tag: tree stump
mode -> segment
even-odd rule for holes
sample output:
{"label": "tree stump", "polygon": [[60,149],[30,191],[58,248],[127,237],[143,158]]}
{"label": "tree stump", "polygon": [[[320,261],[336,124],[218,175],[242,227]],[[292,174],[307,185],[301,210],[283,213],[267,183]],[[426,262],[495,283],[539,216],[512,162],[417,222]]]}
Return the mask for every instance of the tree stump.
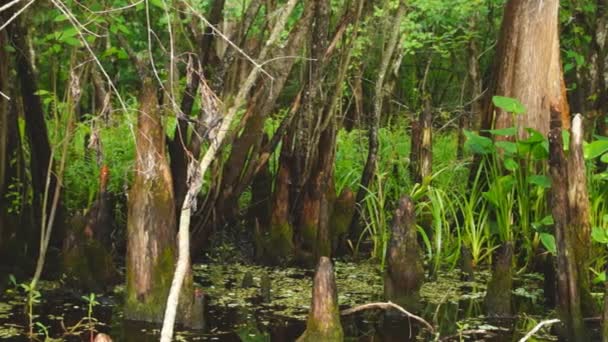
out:
{"label": "tree stump", "polygon": [[512,273],[513,245],[511,242],[504,242],[499,248],[496,253],[493,265],[492,277],[488,285],[487,291],[484,303],[486,314],[490,316],[507,316],[511,314]]}
{"label": "tree stump", "polygon": [[384,277],[384,292],[386,299],[406,308],[409,307],[417,306],[419,297],[419,291],[424,280],[424,272],[422,260],[419,250],[417,239],[416,225],[414,203],[407,195],[400,199],[399,204],[394,216],[391,230],[392,232],[389,247],[387,251],[386,260],[387,265]]}
{"label": "tree stump", "polygon": [[550,151],[550,159],[549,163],[552,180],[551,199],[552,212],[555,223],[555,232],[557,249],[558,283],[558,314],[566,328],[563,336],[570,341],[587,341],[582,317],[584,312],[592,311],[593,301],[590,294],[589,282],[586,265],[590,240],[589,204],[586,186],[585,166],[582,154],[582,119],[581,115],[576,115],[572,123],[569,155],[566,157],[563,148],[561,117],[558,106],[552,106],[552,123],[549,135]]}
{"label": "tree stump", "polygon": [[188,326],[189,328],[197,330],[204,330],[206,326],[206,321],[204,313],[205,307],[205,299],[204,292],[199,288],[194,288],[194,300],[192,306],[192,312]]}
{"label": "tree stump", "polygon": [[338,341],[343,341],[343,333],[337,299],[337,290],[333,268],[330,259],[326,257],[321,257],[315,274],[312,292],[312,303],[305,332],[296,340],[299,342],[312,342],[325,341],[329,342]]}
{"label": "tree stump", "polygon": [[271,301],[271,280],[268,274],[264,273],[261,278],[260,290],[261,294],[262,301],[265,303],[270,303]]}
{"label": "tree stump", "polygon": [[462,277],[461,275],[462,280],[467,281],[475,281],[474,271],[473,260],[472,254],[470,249],[466,247],[462,247],[461,252],[460,266],[462,273]]}
{"label": "tree stump", "polygon": [[347,244],[346,239],[348,235],[348,230],[351,224],[356,205],[355,193],[349,188],[345,187],[341,192],[339,196],[334,203],[332,215],[330,219],[330,227],[332,231],[332,250],[335,255],[343,254],[346,253]]}

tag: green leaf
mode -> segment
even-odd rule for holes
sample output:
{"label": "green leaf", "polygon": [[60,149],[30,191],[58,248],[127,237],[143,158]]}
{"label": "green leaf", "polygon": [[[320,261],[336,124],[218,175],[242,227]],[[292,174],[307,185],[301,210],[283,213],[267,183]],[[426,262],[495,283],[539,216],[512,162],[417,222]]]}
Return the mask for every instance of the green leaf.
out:
{"label": "green leaf", "polygon": [[506,169],[510,171],[514,171],[518,169],[519,168],[519,164],[512,158],[506,158],[504,161],[504,165]]}
{"label": "green leaf", "polygon": [[540,240],[547,251],[549,251],[551,254],[556,255],[556,244],[555,239],[553,235],[548,233],[541,233],[540,236]]}
{"label": "green leaf", "polygon": [[501,149],[510,154],[517,154],[517,144],[513,142],[507,141],[495,141],[495,146],[500,149]]}
{"label": "green leaf", "polygon": [[521,140],[522,143],[529,144],[537,144],[541,143],[546,140],[545,136],[535,129],[529,128],[524,129],[527,131],[529,135],[527,139]]}
{"label": "green leaf", "polygon": [[608,164],[608,153],[605,154],[601,156],[603,157],[600,158],[601,162]]}
{"label": "green leaf", "polygon": [[493,135],[504,136],[513,136],[517,134],[517,128],[515,127],[510,127],[501,129],[486,130],[486,131]]}
{"label": "green leaf", "polygon": [[584,157],[588,160],[596,158],[599,156],[603,155],[604,153],[608,152],[608,140],[598,140],[585,145],[584,148]]}
{"label": "green leaf", "polygon": [[503,109],[505,111],[516,114],[523,114],[526,110],[524,105],[516,99],[507,97],[499,96],[493,96],[492,100],[494,105],[499,108]]}
{"label": "green leaf", "polygon": [[464,133],[467,139],[465,146],[470,149],[473,153],[480,154],[490,154],[495,151],[493,141],[489,138],[478,135],[470,131],[465,130]]}
{"label": "green leaf", "polygon": [[596,284],[605,283],[606,279],[606,273],[605,271],[600,273],[593,279],[593,283]]}
{"label": "green leaf", "polygon": [[162,9],[163,8],[164,8],[162,0],[149,0],[149,3],[152,4],[152,5]]}
{"label": "green leaf", "polygon": [[593,241],[604,244],[608,244],[608,230],[598,227],[593,227],[591,235]]}
{"label": "green leaf", "polygon": [[552,183],[551,178],[547,176],[543,175],[533,175],[528,178],[528,183],[534,185],[538,186],[542,188],[550,188]]}

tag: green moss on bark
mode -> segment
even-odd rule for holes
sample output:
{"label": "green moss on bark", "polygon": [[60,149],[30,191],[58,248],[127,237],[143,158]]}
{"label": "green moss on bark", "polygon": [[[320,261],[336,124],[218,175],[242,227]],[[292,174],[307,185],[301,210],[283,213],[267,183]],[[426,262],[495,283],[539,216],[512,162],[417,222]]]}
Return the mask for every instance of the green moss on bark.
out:
{"label": "green moss on bark", "polygon": [[125,306],[125,318],[133,320],[155,322],[161,322],[163,318],[167,298],[173,277],[175,258],[173,248],[166,248],[161,254],[152,270],[148,271],[152,273],[152,287],[146,294],[138,295],[134,286],[135,278],[132,270],[127,269],[127,286]]}

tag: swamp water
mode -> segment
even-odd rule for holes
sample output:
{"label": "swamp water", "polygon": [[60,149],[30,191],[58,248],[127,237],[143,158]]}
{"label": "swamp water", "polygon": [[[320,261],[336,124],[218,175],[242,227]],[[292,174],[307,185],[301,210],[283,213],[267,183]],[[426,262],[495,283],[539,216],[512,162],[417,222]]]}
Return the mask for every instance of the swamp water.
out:
{"label": "swamp water", "polygon": [[[293,341],[303,332],[310,304],[313,271],[296,268],[273,268],[235,263],[222,265],[207,264],[194,266],[194,280],[204,289],[206,298],[206,329],[198,331],[176,329],[175,341]],[[457,341],[462,340],[511,341],[519,338],[543,319],[555,317],[555,312],[543,308],[542,278],[535,274],[520,275],[515,279],[513,295],[517,316],[497,321],[483,316],[483,299],[489,273],[484,271],[476,272],[476,282],[461,281],[460,271],[439,274],[435,280],[427,280],[421,291],[422,305],[416,313],[438,328],[441,340]],[[78,294],[69,291],[60,283],[43,282],[40,286],[41,299],[33,308],[35,329],[41,342],[45,340],[44,330],[48,328],[48,335],[55,341],[89,341],[91,336],[87,325],[88,303]],[[413,320],[409,320],[393,312],[389,314],[376,310],[368,310],[341,317],[346,341],[421,341],[434,340],[432,336]],[[354,263],[336,261],[335,267],[340,307],[344,309],[367,303],[382,301],[382,276],[376,264],[370,262]],[[98,296],[92,315],[96,319],[95,330],[109,334],[116,341],[158,341],[160,326],[124,321],[120,309],[120,300],[123,288],[119,285],[113,293]],[[13,341],[26,341],[28,328],[24,291],[9,286],[0,296],[0,340]],[[265,303],[260,286],[263,277],[271,278],[271,301]],[[547,329],[543,329],[534,337],[546,341],[557,340]],[[253,278],[252,286],[244,288],[242,282],[247,273]],[[64,333],[83,319],[83,324],[71,334]]]}

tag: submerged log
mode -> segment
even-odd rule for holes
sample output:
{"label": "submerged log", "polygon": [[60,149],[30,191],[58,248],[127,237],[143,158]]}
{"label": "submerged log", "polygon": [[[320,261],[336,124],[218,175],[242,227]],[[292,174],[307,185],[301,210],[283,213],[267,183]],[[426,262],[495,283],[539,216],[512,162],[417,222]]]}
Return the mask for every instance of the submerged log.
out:
{"label": "submerged log", "polygon": [[305,332],[296,340],[299,342],[311,342],[326,341],[330,342],[337,341],[343,341],[343,333],[337,299],[337,290],[333,268],[330,259],[326,257],[321,257],[315,275],[312,293],[312,303]]}
{"label": "submerged log", "polygon": [[497,251],[493,265],[492,277],[488,285],[487,292],[484,302],[486,314],[492,316],[507,316],[511,314],[512,273],[513,245],[510,241],[501,245]]}
{"label": "submerged log", "polygon": [[399,205],[394,215],[392,226],[392,232],[389,247],[387,251],[386,260],[387,265],[384,277],[384,294],[386,299],[405,307],[416,307],[419,299],[419,291],[424,280],[424,272],[421,255],[419,249],[417,238],[414,202],[407,196],[400,198]]}

